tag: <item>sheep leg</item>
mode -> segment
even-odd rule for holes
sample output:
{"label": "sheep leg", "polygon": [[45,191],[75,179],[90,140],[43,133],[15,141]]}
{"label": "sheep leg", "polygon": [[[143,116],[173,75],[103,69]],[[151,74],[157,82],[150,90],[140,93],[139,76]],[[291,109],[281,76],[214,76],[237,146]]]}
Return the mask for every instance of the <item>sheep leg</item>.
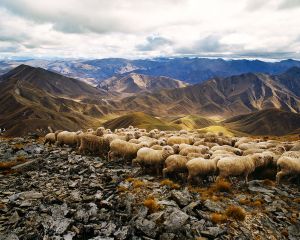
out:
{"label": "sheep leg", "polygon": [[286,176],[288,173],[284,171],[281,170],[281,171],[276,174],[276,184],[280,185],[278,184],[280,184],[280,179],[281,181],[282,177]]}
{"label": "sheep leg", "polygon": [[48,143],[48,139],[47,138],[44,142],[44,146],[45,145]]}
{"label": "sheep leg", "polygon": [[169,169],[165,168],[162,170],[163,175],[163,179],[164,177],[165,179],[168,172],[168,170]]}
{"label": "sheep leg", "polygon": [[110,161],[110,157],[111,151],[109,151],[107,156],[107,160]]}

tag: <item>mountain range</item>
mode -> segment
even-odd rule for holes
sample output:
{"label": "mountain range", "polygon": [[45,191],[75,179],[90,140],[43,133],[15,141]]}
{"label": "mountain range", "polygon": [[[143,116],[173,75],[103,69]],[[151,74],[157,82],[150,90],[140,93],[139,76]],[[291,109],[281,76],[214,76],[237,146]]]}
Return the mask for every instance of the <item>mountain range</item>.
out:
{"label": "mountain range", "polygon": [[179,80],[193,84],[202,82],[215,77],[226,77],[250,72],[257,73],[262,73],[274,75],[282,73],[294,66],[300,67],[300,61],[288,59],[277,62],[266,62],[258,60],[247,60],[243,59],[239,60],[210,59],[206,58],[191,58],[185,57],[183,58],[161,58],[134,60],[115,58],[88,60],[43,60],[37,59],[17,61],[7,60],[0,61],[0,74],[8,71],[21,64],[29,65],[35,67],[39,67],[56,72],[63,75],[84,81],[95,86],[105,79],[110,78],[116,75],[127,75],[130,73],[135,73],[153,76],[163,76]]}
{"label": "mountain range", "polygon": [[[165,77],[158,77],[133,73],[119,75],[104,81],[98,87],[94,87],[82,81],[61,75],[54,72],[25,65],[21,65],[0,77],[0,126],[8,129],[8,135],[20,135],[30,132],[46,132],[49,125],[54,129],[62,129],[73,130],[98,126],[110,118],[106,116],[121,117],[119,120],[113,120],[106,125],[115,127],[120,123],[123,127],[127,122],[132,122],[135,116],[140,120],[140,125],[151,126],[151,122],[163,129],[191,128],[199,128],[219,124],[210,119],[227,120],[223,124],[237,131],[248,133],[271,133],[273,129],[255,131],[255,124],[247,120],[248,126],[243,130],[244,119],[267,119],[266,122],[276,121],[282,114],[278,114],[275,110],[286,112],[291,116],[291,127],[277,132],[291,132],[298,129],[296,124],[300,110],[300,92],[299,84],[300,68],[293,67],[282,73],[274,75],[262,73],[248,73],[227,77],[216,77],[200,83],[189,85],[178,80]],[[270,109],[276,109],[260,115],[244,115],[258,113]],[[148,115],[132,115],[135,112],[141,112]],[[243,118],[231,118],[243,114]]]}

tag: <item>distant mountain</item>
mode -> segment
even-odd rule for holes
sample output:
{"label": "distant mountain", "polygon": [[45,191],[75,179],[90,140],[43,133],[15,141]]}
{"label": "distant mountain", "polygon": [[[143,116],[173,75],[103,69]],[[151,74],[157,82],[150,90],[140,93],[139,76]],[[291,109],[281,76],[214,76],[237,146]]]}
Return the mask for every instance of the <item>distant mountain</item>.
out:
{"label": "distant mountain", "polygon": [[170,114],[174,115],[183,114],[200,114],[212,116],[218,116],[227,117],[269,108],[275,108],[293,112],[300,112],[300,98],[290,89],[288,85],[284,85],[276,80],[278,79],[270,75],[258,73],[249,73],[225,78],[215,78],[202,83],[189,86],[183,88],[159,91],[152,94],[144,94],[126,98],[122,100],[127,109],[142,110],[154,114],[166,115]]}
{"label": "distant mountain", "polygon": [[43,134],[47,131],[47,127],[50,126],[54,129],[59,129],[76,130],[93,126],[97,123],[98,118],[112,111],[114,108],[108,100],[103,100],[108,94],[87,84],[75,79],[65,77],[43,69],[30,67],[31,66],[22,65],[2,76],[0,82],[0,126],[8,129],[7,135],[17,136],[25,134],[29,132],[39,132]]}
{"label": "distant mountain", "polygon": [[82,80],[95,86],[105,79],[110,78],[116,75],[122,75],[134,72],[135,73],[153,76],[163,76],[184,81],[188,83],[199,83],[215,77],[226,77],[251,72],[259,72],[273,75],[282,73],[294,66],[300,67],[300,61],[292,60],[285,60],[278,62],[265,62],[257,60],[230,60],[218,59],[196,58],[163,58],[136,60],[132,60],[117,58],[107,58],[109,59],[83,60],[37,60],[15,61],[0,61],[0,73],[7,71],[23,63],[36,67],[41,67],[64,75],[70,77]]}
{"label": "distant mountain", "polygon": [[253,135],[272,135],[274,136],[285,135],[293,133],[300,133],[300,114],[288,112],[276,109],[267,109],[256,112],[244,115],[235,116],[224,121],[223,124],[227,127],[234,130],[246,133]]}
{"label": "distant mountain", "polygon": [[152,92],[156,90],[165,89],[179,88],[187,86],[188,84],[184,82],[170,78],[166,77],[155,77],[141,74],[131,73],[124,76],[115,76],[107,79],[101,82],[98,86],[98,88],[106,90],[111,92],[112,91],[126,93]]}

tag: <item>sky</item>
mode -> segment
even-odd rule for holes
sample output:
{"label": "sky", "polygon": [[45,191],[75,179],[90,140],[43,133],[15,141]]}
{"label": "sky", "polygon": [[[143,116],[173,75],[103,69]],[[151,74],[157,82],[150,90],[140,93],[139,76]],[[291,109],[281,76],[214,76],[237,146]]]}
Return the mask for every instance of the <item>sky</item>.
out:
{"label": "sky", "polygon": [[270,59],[285,59],[289,58],[300,59],[300,0],[0,0],[0,58],[88,58],[101,58],[118,57],[134,59],[141,58],[190,56],[208,57]]}

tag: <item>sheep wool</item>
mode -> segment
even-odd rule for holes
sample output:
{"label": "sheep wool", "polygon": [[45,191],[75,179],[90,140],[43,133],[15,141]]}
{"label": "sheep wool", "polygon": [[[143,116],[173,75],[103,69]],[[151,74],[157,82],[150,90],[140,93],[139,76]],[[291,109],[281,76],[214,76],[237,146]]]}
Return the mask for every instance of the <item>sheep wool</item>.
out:
{"label": "sheep wool", "polygon": [[83,153],[89,152],[95,154],[99,154],[103,156],[104,156],[108,153],[109,147],[109,142],[107,139],[90,134],[82,134],[80,138],[80,143],[79,152],[80,154]]}
{"label": "sheep wool", "polygon": [[285,176],[290,175],[299,175],[300,173],[300,152],[298,151],[289,151],[282,154],[282,156],[278,159],[277,163],[277,167],[279,170],[276,175],[276,180],[277,184],[280,184],[281,179]]}

